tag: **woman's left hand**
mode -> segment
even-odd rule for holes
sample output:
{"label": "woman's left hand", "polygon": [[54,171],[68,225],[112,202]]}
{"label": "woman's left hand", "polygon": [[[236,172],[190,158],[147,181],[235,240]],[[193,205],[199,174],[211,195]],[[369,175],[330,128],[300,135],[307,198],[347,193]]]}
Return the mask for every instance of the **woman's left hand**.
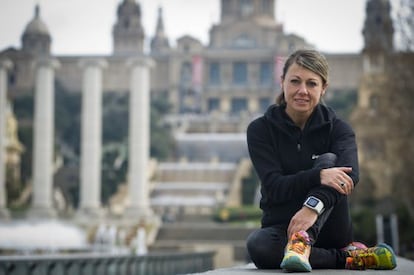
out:
{"label": "woman's left hand", "polygon": [[290,221],[287,232],[289,240],[293,234],[302,230],[306,231],[308,229],[315,223],[318,217],[318,214],[313,210],[304,206],[294,215]]}

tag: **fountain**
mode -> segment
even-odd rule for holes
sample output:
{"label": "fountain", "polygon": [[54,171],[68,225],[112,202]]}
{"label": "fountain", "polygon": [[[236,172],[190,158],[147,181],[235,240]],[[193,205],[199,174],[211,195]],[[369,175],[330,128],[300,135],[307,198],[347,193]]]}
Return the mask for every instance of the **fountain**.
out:
{"label": "fountain", "polygon": [[45,253],[53,253],[75,251],[82,251],[89,250],[89,246],[86,234],[82,229],[72,224],[56,220],[17,220],[12,221],[0,221],[0,254],[8,253],[6,254],[22,254]]}

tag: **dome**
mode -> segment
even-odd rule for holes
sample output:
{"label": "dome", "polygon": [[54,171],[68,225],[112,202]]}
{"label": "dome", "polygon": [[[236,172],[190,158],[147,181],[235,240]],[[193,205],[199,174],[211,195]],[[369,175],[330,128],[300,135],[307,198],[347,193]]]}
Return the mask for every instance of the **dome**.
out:
{"label": "dome", "polygon": [[26,27],[23,35],[45,35],[50,36],[49,31],[46,25],[41,19],[39,13],[40,15],[40,10],[38,5],[36,5],[35,10],[35,15],[33,19],[28,23]]}
{"label": "dome", "polygon": [[28,23],[24,32],[21,38],[22,39],[23,51],[34,54],[50,54],[51,37],[45,23],[40,19],[40,10],[38,5],[36,5],[35,10],[35,15],[33,19]]}
{"label": "dome", "polygon": [[118,17],[125,16],[141,16],[141,9],[139,4],[134,1],[136,0],[124,0],[118,7],[118,12],[117,10]]}

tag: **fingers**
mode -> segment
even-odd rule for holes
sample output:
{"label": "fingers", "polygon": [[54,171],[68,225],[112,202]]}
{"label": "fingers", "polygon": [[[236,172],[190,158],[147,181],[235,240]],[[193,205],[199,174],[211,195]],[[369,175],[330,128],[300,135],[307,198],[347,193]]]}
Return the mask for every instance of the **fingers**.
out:
{"label": "fingers", "polygon": [[346,195],[348,195],[352,193],[354,186],[352,179],[348,174],[348,173],[352,172],[352,168],[350,167],[335,167],[333,168],[323,169],[321,172],[321,183],[331,187],[338,191],[340,193]]}
{"label": "fingers", "polygon": [[352,167],[335,167],[342,171],[346,173],[348,173],[352,172]]}
{"label": "fingers", "polygon": [[343,194],[348,195],[352,193],[354,186],[352,179],[349,175],[345,174],[340,174],[342,175],[339,175],[335,182],[334,187],[337,191]]}
{"label": "fingers", "polygon": [[315,211],[312,210],[306,207],[302,207],[292,218],[290,221],[288,228],[287,233],[288,238],[290,238],[292,234],[293,234],[301,230],[308,230],[316,221],[318,216]]}

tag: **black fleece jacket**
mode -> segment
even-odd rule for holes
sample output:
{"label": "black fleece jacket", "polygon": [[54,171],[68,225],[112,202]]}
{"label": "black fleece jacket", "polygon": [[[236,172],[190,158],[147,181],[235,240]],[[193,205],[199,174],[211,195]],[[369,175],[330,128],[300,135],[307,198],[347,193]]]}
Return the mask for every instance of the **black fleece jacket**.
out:
{"label": "black fleece jacket", "polygon": [[319,104],[308,120],[303,130],[294,124],[285,111],[285,106],[271,105],[264,115],[252,121],[247,130],[247,138],[249,153],[254,167],[261,181],[261,197],[260,206],[263,211],[262,223],[263,227],[279,224],[289,224],[291,218],[303,205],[306,198],[311,195],[316,197],[323,201],[326,210],[335,206],[343,195],[332,188],[321,184],[320,179],[321,168],[313,168],[314,162],[318,155],[329,152],[337,155],[336,166],[353,167],[350,174],[355,186],[358,182],[359,172],[357,150],[354,131],[347,123],[337,117],[331,108]]}

